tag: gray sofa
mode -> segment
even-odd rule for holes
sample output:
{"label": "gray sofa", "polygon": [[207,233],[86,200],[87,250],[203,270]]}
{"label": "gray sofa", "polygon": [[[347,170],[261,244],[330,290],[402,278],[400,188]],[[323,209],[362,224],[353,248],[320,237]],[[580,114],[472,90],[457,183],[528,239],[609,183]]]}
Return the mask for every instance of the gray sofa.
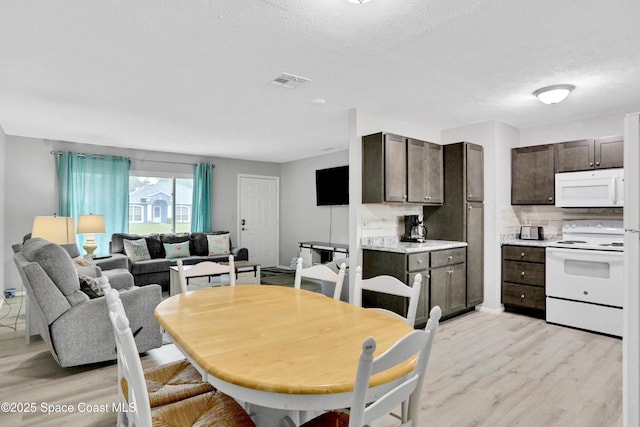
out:
{"label": "gray sofa", "polygon": [[[63,247],[40,238],[33,238],[20,245],[14,245],[14,260],[23,281],[27,296],[27,337],[37,334],[41,335],[56,361],[63,367],[68,367],[116,359],[115,341],[108,315],[107,305],[103,297],[91,298],[80,289],[79,273],[90,274],[92,269],[97,276],[103,273],[95,266],[82,267],[83,271],[78,270],[71,256]],[[112,275],[111,287],[119,290],[132,330],[137,331],[136,343],[140,352],[162,346],[162,333],[153,313],[162,298],[161,286],[134,287],[131,275],[126,272],[119,271]]]}
{"label": "gray sofa", "polygon": [[[189,265],[204,261],[222,262],[228,260],[228,255],[219,255],[209,256],[207,235],[226,234],[226,231],[213,232],[173,233],[142,235],[118,233],[113,234],[110,243],[110,252],[115,262],[118,257],[127,257],[129,270],[133,276],[136,286],[143,286],[149,284],[160,284],[164,290],[169,290],[170,276],[169,267],[177,265],[177,259],[167,259],[163,244],[167,243],[171,244],[189,241],[189,248],[191,256],[182,258],[183,265]],[[140,261],[134,261],[125,254],[124,240],[137,240],[145,238],[151,259]],[[235,261],[248,261],[248,249],[233,247],[229,239],[229,249]]]}

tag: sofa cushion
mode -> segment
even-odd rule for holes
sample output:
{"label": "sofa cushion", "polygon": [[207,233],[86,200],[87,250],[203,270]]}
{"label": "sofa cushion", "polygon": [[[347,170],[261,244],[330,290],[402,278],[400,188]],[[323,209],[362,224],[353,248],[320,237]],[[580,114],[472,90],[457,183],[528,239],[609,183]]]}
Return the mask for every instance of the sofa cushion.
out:
{"label": "sofa cushion", "polygon": [[171,265],[171,261],[167,259],[150,259],[152,260],[147,260],[136,262],[131,265],[131,274],[135,275],[142,274],[159,273],[157,272],[169,273],[169,268]]}
{"label": "sofa cushion", "polygon": [[146,239],[140,238],[141,239],[132,240],[124,239],[123,242],[125,248],[125,252],[128,257],[134,262],[146,260],[151,259],[147,245]]}
{"label": "sofa cushion", "polygon": [[135,234],[119,233],[113,233],[110,244],[110,253],[120,253],[125,254],[125,250],[123,241],[126,239],[129,240],[137,240],[145,237],[140,235]]}
{"label": "sofa cushion", "polygon": [[151,259],[165,258],[166,255],[164,250],[163,243],[161,239],[159,234],[152,234],[145,236],[145,238]]}
{"label": "sofa cushion", "polygon": [[169,244],[185,242],[190,240],[190,233],[186,232],[188,233],[166,233],[160,234],[160,238],[163,244],[164,243],[171,243]]}
{"label": "sofa cushion", "polygon": [[23,256],[29,261],[36,262],[45,272],[68,301],[71,306],[88,300],[87,296],[80,291],[80,285],[78,279],[78,273],[74,263],[67,251],[58,244],[52,243],[40,238],[29,239],[23,246],[22,251]]}
{"label": "sofa cushion", "polygon": [[189,257],[190,255],[189,245],[189,241],[183,241],[185,242],[171,243],[163,243],[167,259],[180,258]]}

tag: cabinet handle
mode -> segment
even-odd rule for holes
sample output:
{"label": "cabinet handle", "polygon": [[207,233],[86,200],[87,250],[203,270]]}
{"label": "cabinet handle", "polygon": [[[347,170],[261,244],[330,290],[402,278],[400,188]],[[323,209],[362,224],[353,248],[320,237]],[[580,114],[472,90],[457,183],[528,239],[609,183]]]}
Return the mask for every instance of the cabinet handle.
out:
{"label": "cabinet handle", "polygon": [[525,299],[525,294],[521,294],[521,299]]}
{"label": "cabinet handle", "polygon": [[420,264],[424,261],[422,259],[418,259],[418,263]]}
{"label": "cabinet handle", "polygon": [[590,162],[589,165],[592,166],[594,165],[593,162]]}
{"label": "cabinet handle", "polygon": [[525,253],[523,252],[521,252],[520,256],[523,257],[525,256]]}
{"label": "cabinet handle", "polygon": [[407,195],[405,195],[407,194],[403,195],[404,200],[408,199],[407,198]]}
{"label": "cabinet handle", "polygon": [[455,272],[452,270],[450,270],[446,272],[450,275],[451,275]]}
{"label": "cabinet handle", "polygon": [[452,261],[453,259],[453,257],[452,256],[448,256],[448,261]]}
{"label": "cabinet handle", "polygon": [[524,277],[525,276],[525,272],[523,270],[521,273],[521,277]]}
{"label": "cabinet handle", "polygon": [[596,162],[596,166],[599,166],[600,164],[600,162]]}
{"label": "cabinet handle", "polygon": [[548,199],[549,201],[553,201],[553,197],[549,197]]}
{"label": "cabinet handle", "polygon": [[474,195],[470,194],[469,193],[468,198],[472,198],[473,196]]}

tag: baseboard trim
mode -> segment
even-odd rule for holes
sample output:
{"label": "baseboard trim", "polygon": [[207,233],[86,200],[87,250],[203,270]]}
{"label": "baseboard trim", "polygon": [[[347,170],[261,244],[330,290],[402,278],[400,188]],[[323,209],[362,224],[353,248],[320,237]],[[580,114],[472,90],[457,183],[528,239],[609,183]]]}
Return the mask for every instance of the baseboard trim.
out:
{"label": "baseboard trim", "polygon": [[491,308],[481,305],[477,306],[476,305],[476,310],[479,311],[487,313],[496,315],[501,313],[505,311],[503,304],[502,306],[498,308]]}

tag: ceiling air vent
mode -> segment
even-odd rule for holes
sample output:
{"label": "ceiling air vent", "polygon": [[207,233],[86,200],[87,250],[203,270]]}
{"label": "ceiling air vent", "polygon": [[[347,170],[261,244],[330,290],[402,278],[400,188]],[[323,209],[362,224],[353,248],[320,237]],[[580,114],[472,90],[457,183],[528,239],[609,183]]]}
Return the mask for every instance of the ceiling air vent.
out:
{"label": "ceiling air vent", "polygon": [[283,73],[270,82],[270,84],[281,87],[292,89],[297,87],[305,83],[311,82],[311,79],[291,74],[287,73]]}

